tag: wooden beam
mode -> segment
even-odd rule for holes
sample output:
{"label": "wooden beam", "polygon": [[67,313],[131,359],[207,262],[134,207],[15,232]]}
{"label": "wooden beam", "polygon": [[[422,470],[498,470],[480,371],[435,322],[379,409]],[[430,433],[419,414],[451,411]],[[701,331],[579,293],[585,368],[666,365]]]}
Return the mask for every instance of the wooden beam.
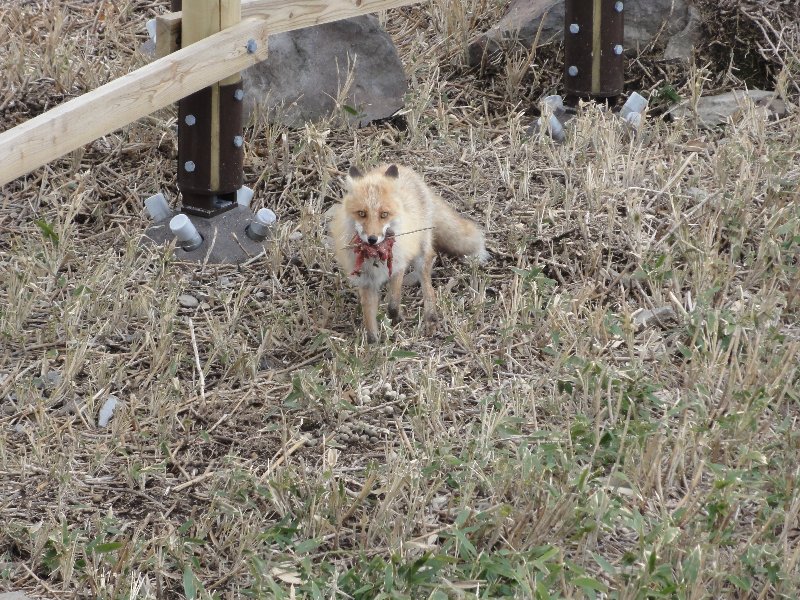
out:
{"label": "wooden beam", "polygon": [[[52,109],[18,126],[0,134],[0,186],[5,184],[96,139],[173,103],[267,58],[266,39],[270,32],[270,24],[263,19],[245,19],[239,24],[195,43]],[[249,39],[257,40],[257,49],[250,54],[246,46]]]}
{"label": "wooden beam", "polygon": [[[422,0],[303,0],[299,1],[285,0],[241,0],[241,15],[242,19],[258,17],[266,19],[270,24],[270,35],[330,22],[418,3]],[[156,17],[159,33],[163,27],[172,38],[180,33],[182,11],[177,11]],[[161,47],[156,37],[157,46]]]}

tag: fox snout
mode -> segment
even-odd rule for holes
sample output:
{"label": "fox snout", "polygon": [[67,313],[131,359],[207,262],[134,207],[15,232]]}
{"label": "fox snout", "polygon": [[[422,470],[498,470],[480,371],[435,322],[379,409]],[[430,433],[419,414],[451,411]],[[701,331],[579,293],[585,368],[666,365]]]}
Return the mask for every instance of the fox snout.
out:
{"label": "fox snout", "polygon": [[358,234],[362,241],[371,245],[375,245],[380,243],[386,238],[388,226],[384,227],[379,225],[375,227],[370,227],[369,224],[365,225],[356,221],[355,226]]}

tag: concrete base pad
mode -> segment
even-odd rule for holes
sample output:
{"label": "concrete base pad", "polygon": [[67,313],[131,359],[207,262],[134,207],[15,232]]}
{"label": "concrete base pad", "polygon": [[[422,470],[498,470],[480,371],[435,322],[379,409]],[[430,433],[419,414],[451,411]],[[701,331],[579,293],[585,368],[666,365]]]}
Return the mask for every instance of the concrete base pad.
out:
{"label": "concrete base pad", "polygon": [[[174,254],[179,260],[197,262],[207,262],[213,264],[239,264],[264,252],[266,245],[271,242],[269,237],[259,243],[249,238],[246,233],[246,227],[255,216],[249,208],[237,206],[232,209],[211,218],[206,218],[188,214],[187,216],[203,238],[203,242],[198,248],[188,252],[176,244]],[[143,244],[165,245],[176,239],[169,227],[169,220],[178,213],[173,213],[170,217],[154,224],[147,229],[142,239]]]}

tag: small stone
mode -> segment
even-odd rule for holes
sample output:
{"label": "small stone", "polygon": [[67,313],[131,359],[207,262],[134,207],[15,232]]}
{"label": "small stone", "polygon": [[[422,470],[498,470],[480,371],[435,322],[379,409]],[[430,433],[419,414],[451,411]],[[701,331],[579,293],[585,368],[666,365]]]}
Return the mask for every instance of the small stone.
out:
{"label": "small stone", "polygon": [[218,285],[221,287],[227,287],[231,285],[231,281],[229,277],[225,276],[220,276],[218,279]]}
{"label": "small stone", "polygon": [[407,395],[404,393],[400,393],[398,397],[399,400],[404,401],[407,399]]}
{"label": "small stone", "polygon": [[302,232],[298,231],[296,231],[291,233],[287,238],[291,241],[296,241],[300,240],[304,237],[303,236]]}
{"label": "small stone", "polygon": [[370,437],[365,434],[362,434],[359,438],[361,442],[365,442],[364,443],[368,442],[369,438]]}
{"label": "small stone", "polygon": [[0,600],[33,600],[29,596],[22,592],[14,591],[10,592],[0,593]]}
{"label": "small stone", "polygon": [[390,405],[386,405],[383,410],[386,415],[392,415],[394,412],[394,407]]}
{"label": "small stone", "polygon": [[384,391],[387,392],[392,391],[392,387],[391,384],[387,383],[386,382],[383,386]]}
{"label": "small stone", "polygon": [[210,304],[206,302],[202,302],[201,304],[200,302],[199,308],[202,310],[206,310],[210,309]]}
{"label": "small stone", "polygon": [[445,507],[449,500],[448,496],[443,495],[435,497],[431,500],[431,505],[434,510],[439,511]]}
{"label": "small stone", "polygon": [[371,396],[368,394],[364,394],[361,398],[363,403],[370,403],[372,400]]}
{"label": "small stone", "polygon": [[667,324],[677,320],[677,315],[674,309],[669,306],[664,306],[653,310],[645,309],[637,312],[632,316],[633,324],[639,329],[646,328],[657,324],[663,327]]}
{"label": "small stone", "polygon": [[373,435],[374,436],[370,436],[370,438],[369,438],[372,443],[376,443],[379,442],[379,438],[378,437]]}
{"label": "small stone", "polygon": [[197,308],[199,304],[199,300],[195,297],[189,294],[183,294],[178,297],[178,302],[182,307],[187,308]]}
{"label": "small stone", "polygon": [[44,384],[46,389],[53,389],[57,387],[61,382],[63,378],[59,372],[55,371],[48,371],[44,377]]}
{"label": "small stone", "polygon": [[312,437],[307,437],[305,441],[305,445],[311,447],[316,446],[318,441],[316,438]]}

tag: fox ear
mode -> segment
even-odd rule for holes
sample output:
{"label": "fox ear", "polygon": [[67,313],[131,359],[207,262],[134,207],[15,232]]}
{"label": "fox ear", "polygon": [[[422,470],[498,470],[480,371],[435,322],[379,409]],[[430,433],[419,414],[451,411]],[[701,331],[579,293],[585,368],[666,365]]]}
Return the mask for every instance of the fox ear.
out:
{"label": "fox ear", "polygon": [[388,167],[388,168],[385,172],[385,176],[392,178],[398,178],[399,174],[398,168],[397,165],[393,164]]}
{"label": "fox ear", "polygon": [[354,180],[363,176],[363,173],[355,166],[351,166],[348,171],[344,179],[344,187],[347,191],[351,191],[353,188]]}

